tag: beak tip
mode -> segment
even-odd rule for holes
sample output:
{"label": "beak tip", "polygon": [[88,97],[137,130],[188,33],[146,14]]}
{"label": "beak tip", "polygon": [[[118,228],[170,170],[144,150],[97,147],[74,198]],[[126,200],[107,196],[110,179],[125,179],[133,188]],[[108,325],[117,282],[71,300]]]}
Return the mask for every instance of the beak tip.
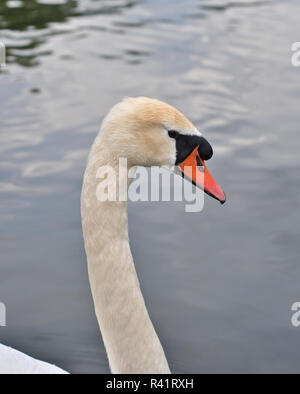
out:
{"label": "beak tip", "polygon": [[224,205],[227,199],[225,192],[224,194],[224,198],[221,200],[220,201],[221,205]]}

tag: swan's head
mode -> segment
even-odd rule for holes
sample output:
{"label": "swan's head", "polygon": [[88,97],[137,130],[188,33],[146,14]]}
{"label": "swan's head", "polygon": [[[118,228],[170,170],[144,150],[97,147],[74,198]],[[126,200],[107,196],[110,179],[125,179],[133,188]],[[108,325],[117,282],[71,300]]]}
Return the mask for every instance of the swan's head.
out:
{"label": "swan's head", "polygon": [[[209,143],[198,130],[183,114],[173,107],[161,101],[144,97],[127,98],[113,107],[102,123],[101,138],[110,147],[109,152],[117,159],[123,157],[127,158],[129,166],[177,166],[183,174],[209,194],[223,203],[226,199],[224,194],[208,172],[204,162],[212,157],[213,149]],[[188,166],[189,170],[185,171]]]}

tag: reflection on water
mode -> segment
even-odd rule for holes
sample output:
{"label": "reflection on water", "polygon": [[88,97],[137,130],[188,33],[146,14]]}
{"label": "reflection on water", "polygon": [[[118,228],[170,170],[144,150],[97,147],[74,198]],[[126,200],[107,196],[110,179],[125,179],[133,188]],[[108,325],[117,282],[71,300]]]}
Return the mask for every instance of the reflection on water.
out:
{"label": "reflection on water", "polygon": [[270,0],[265,1],[261,0],[257,1],[248,1],[230,2],[226,0],[222,2],[218,1],[216,2],[212,1],[200,4],[200,7],[206,10],[219,11],[225,11],[231,8],[232,8],[238,7],[236,8],[244,7],[254,7],[261,6],[267,4],[271,2]]}
{"label": "reflection on water", "polygon": [[79,207],[81,181],[88,152],[103,117],[110,107],[124,96],[143,95],[160,98],[178,107],[189,116],[214,144],[215,156],[209,166],[228,194],[228,204],[222,208],[207,198],[204,213],[189,216],[180,203],[138,203],[129,205],[132,246],[137,268],[149,311],[163,343],[173,372],[299,372],[299,333],[290,325],[290,307],[299,297],[299,144],[299,69],[290,66],[290,45],[299,39],[298,17],[300,6],[296,0],[253,1],[155,0],[134,1],[116,0],[25,0],[9,0],[0,2],[0,40],[7,45],[7,67],[0,70],[0,216],[1,226],[0,301],[7,305],[8,326],[0,329],[0,341],[38,357],[57,364],[72,372],[106,372],[108,367],[93,311],[81,234]]}
{"label": "reflection on water", "polygon": [[115,14],[119,12],[123,9],[130,8],[135,5],[137,1],[115,0],[111,1],[103,0],[53,0],[28,0],[24,1],[20,0],[3,1],[0,6],[1,18],[0,28],[5,29],[23,31],[29,28],[42,29],[47,28],[51,22],[65,22],[69,17],[84,16],[102,14]]}
{"label": "reflection on water", "polygon": [[[42,56],[52,55],[52,51],[41,51],[37,48],[44,43],[50,35],[61,33],[56,30],[51,28],[51,23],[59,23],[66,22],[69,18],[93,16],[99,14],[118,14],[121,10],[129,8],[135,5],[136,1],[107,1],[103,0],[97,1],[88,0],[84,1],[72,0],[28,0],[24,1],[14,0],[0,3],[0,30],[4,30],[4,36],[8,40],[7,51],[8,63],[17,63],[23,66],[28,67],[39,65],[38,59]],[[12,31],[20,33],[11,36]]]}
{"label": "reflection on water", "polygon": [[75,0],[58,1],[57,4],[45,1],[29,0],[24,1],[3,1],[0,6],[1,19],[0,28],[5,29],[23,31],[29,28],[43,29],[47,27],[50,22],[64,22],[68,16],[72,14],[77,5],[77,1]]}

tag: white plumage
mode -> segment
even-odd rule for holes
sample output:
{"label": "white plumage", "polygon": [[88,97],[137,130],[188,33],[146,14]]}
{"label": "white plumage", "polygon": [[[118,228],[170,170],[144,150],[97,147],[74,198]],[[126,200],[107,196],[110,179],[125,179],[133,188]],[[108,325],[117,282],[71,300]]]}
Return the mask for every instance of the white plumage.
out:
{"label": "white plumage", "polygon": [[9,347],[0,344],[0,374],[66,374],[68,373],[59,368],[53,365],[35,359]]}

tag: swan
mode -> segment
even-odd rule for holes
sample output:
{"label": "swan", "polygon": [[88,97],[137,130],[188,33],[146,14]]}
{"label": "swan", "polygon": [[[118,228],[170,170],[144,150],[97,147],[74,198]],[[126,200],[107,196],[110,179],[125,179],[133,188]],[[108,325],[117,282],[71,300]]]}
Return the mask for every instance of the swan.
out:
{"label": "swan", "polygon": [[[103,121],[100,131],[90,151],[84,176],[81,199],[81,215],[84,241],[87,258],[89,279],[97,318],[105,346],[111,372],[115,374],[170,374],[170,368],[162,346],[148,314],[137,276],[129,244],[127,213],[127,202],[122,200],[105,201],[98,198],[97,190],[99,183],[98,169],[108,166],[114,170],[120,181],[128,180],[127,173],[119,170],[119,159],[126,157],[129,169],[138,166],[161,166],[176,167],[181,173],[211,196],[223,203],[227,200],[225,194],[209,173],[204,161],[209,160],[213,154],[212,147],[199,131],[183,114],[173,107],[159,100],[143,97],[125,99],[114,106]],[[31,358],[1,344],[0,349],[0,373],[67,373],[57,367]]]}
{"label": "swan", "polygon": [[67,374],[67,372],[59,368],[54,365],[35,359],[29,356],[7,346],[0,344],[0,374]]}

